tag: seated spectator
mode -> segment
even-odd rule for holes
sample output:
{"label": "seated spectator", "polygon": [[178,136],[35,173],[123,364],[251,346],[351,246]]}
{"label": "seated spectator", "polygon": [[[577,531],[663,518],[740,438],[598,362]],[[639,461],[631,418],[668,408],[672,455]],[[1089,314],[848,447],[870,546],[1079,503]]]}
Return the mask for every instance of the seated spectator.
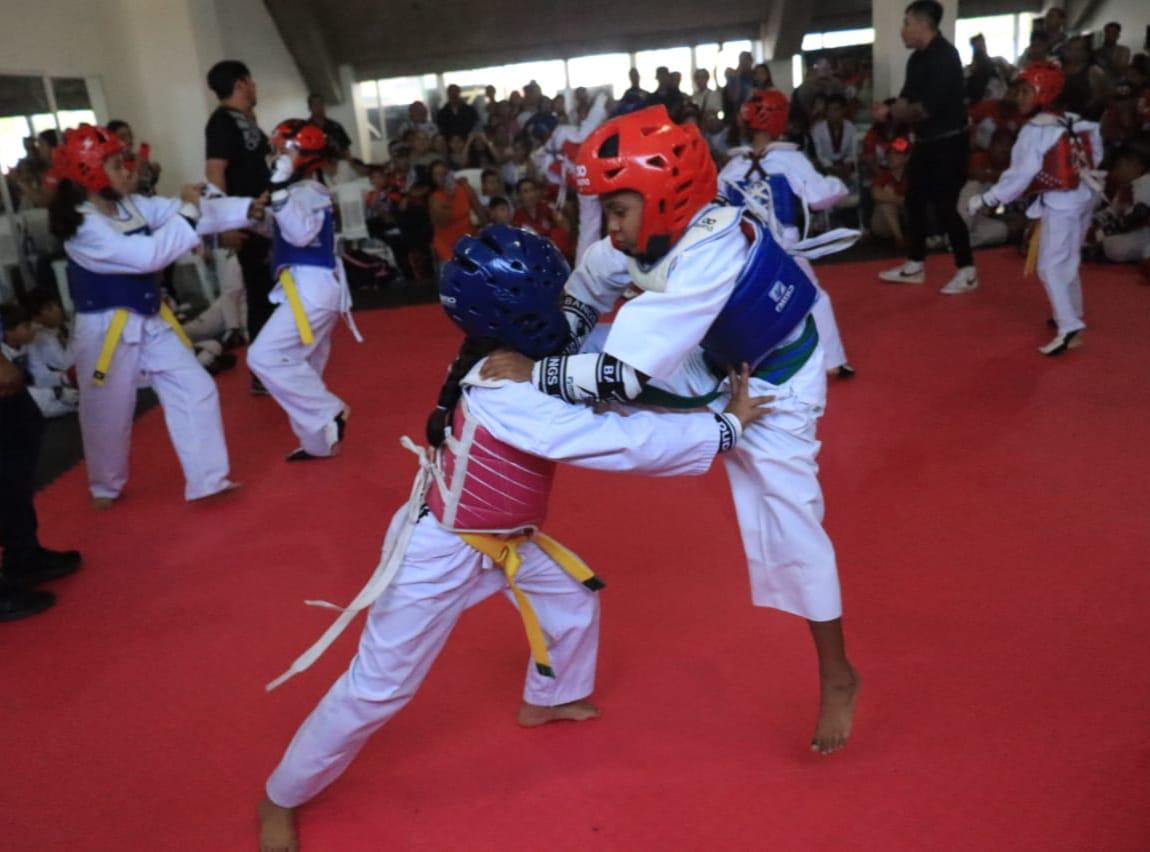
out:
{"label": "seated spectator", "polygon": [[391,198],[388,190],[387,171],[386,166],[372,166],[369,170],[369,181],[372,189],[364,197],[364,211],[369,230],[373,236],[378,236],[376,230],[381,231],[391,219]]}
{"label": "seated spectator", "polygon": [[482,171],[481,176],[481,183],[479,195],[480,202],[483,206],[488,207],[493,199],[502,197],[505,191],[498,171],[492,168],[487,168]]}
{"label": "seated spectator", "polygon": [[888,166],[887,153],[890,143],[897,137],[906,133],[900,133],[889,107],[894,104],[896,98],[890,98],[883,102],[887,110],[880,110],[881,120],[876,120],[863,136],[859,154],[859,168],[861,177],[869,185],[877,173]]}
{"label": "seated spectator", "polygon": [[858,144],[857,131],[853,123],[846,120],[846,99],[842,94],[836,94],[827,98],[827,109],[826,118],[813,126],[811,132],[816,160],[825,172],[838,177],[850,186],[855,181],[858,165]]}
{"label": "seated spectator", "polygon": [[412,130],[419,130],[427,134],[429,139],[439,131],[438,127],[435,122],[431,121],[428,108],[423,102],[417,100],[410,104],[408,110],[408,118],[399,126],[398,133],[401,139],[408,132]]}
{"label": "seated spectator", "polygon": [[1080,36],[1067,41],[1064,50],[1063,70],[1065,81],[1061,97],[1062,104],[1066,110],[1087,119],[1095,121],[1099,120],[1105,107],[1107,86],[1106,75],[1099,67],[1091,63],[1090,49],[1086,38]]}
{"label": "seated spectator", "polygon": [[737,123],[734,129],[721,119],[716,111],[711,110],[704,113],[701,120],[701,127],[712,156],[720,167],[726,162],[729,150],[733,147],[731,140],[733,133],[737,133]]}
{"label": "seated spectator", "polygon": [[436,258],[442,262],[451,259],[454,246],[460,237],[472,234],[476,230],[472,224],[471,215],[476,213],[480,226],[486,221],[486,211],[479,203],[478,197],[466,179],[456,179],[445,161],[440,160],[431,165],[432,190],[428,206],[431,222],[434,228],[433,246]]}
{"label": "seated spectator", "polygon": [[534,180],[528,178],[520,181],[516,186],[517,204],[512,220],[512,225],[529,229],[551,240],[565,257],[571,258],[573,247],[571,232],[563,216],[542,200],[540,189]]}
{"label": "seated spectator", "polygon": [[481,129],[476,129],[467,140],[466,149],[466,168],[488,168],[498,165],[500,161],[486,133]]}
{"label": "seated spectator", "polygon": [[510,160],[502,166],[501,174],[505,187],[510,190],[517,186],[520,181],[526,178],[537,178],[535,165],[531,158],[531,150],[528,140],[522,136],[518,136],[512,144],[512,152]]}
{"label": "seated spectator", "polygon": [[512,224],[513,212],[510,202],[504,197],[498,196],[490,199],[488,206],[488,213],[490,224],[507,225]]}
{"label": "seated spectator", "polygon": [[910,145],[906,137],[899,137],[892,140],[887,151],[887,166],[879,169],[875,175],[872,190],[874,209],[871,220],[871,231],[877,236],[893,240],[900,251],[906,247],[905,228],[905,200],[907,188],[906,167],[909,157]]}
{"label": "seated spectator", "polygon": [[111,120],[107,126],[108,130],[117,135],[125,146],[123,157],[125,164],[135,168],[137,183],[137,192],[142,195],[149,196],[155,195],[156,187],[162,171],[162,166],[151,158],[150,146],[147,142],[140,144],[138,151],[135,145],[133,128],[126,122],[121,120]]}
{"label": "seated spectator", "polygon": [[1112,81],[1116,81],[1121,78],[1130,64],[1131,58],[1130,49],[1118,43],[1121,33],[1121,24],[1117,22],[1110,22],[1105,25],[1103,32],[1103,43],[1094,52],[1094,61]]}
{"label": "seated spectator", "polygon": [[[1108,260],[1115,262],[1137,262],[1150,260],[1150,152],[1134,146],[1121,151],[1115,158],[1109,174],[1115,186],[1115,202],[1111,206],[1117,209],[1112,226],[1102,240],[1103,253]],[[1120,201],[1118,196],[1124,196]]]}
{"label": "seated spectator", "polygon": [[1107,155],[1119,150],[1131,142],[1140,133],[1141,123],[1136,92],[1126,79],[1118,83],[1100,121],[1100,132]]}
{"label": "seated spectator", "polygon": [[968,226],[972,248],[999,245],[1021,235],[1025,227],[1025,202],[1008,205],[1004,213],[984,209],[974,216],[969,214],[968,199],[976,195],[980,195],[995,184],[1009,165],[1016,134],[1004,126],[995,131],[986,150],[974,150],[970,157],[968,168],[968,180],[960,192],[957,210]]}
{"label": "seated spectator", "polygon": [[462,136],[455,135],[447,137],[447,155],[446,160],[450,168],[454,171],[465,169],[469,167],[468,159],[467,140]]}
{"label": "seated spectator", "polygon": [[474,108],[464,102],[461,96],[461,88],[457,85],[450,85],[447,89],[447,103],[437,112],[436,121],[440,134],[447,140],[456,135],[466,140],[479,123],[479,116]]}
{"label": "seated spectator", "polygon": [[31,372],[29,352],[30,346],[36,336],[36,332],[26,312],[16,304],[0,305],[0,328],[4,329],[0,342],[0,355],[24,373],[26,387],[44,417],[52,418],[74,413],[78,410],[79,396],[75,386],[74,373],[71,381],[67,383],[57,381],[51,385],[37,385]]}
{"label": "seated spectator", "polygon": [[34,385],[44,387],[66,386],[75,388],[75,357],[70,344],[70,332],[62,306],[54,290],[46,287],[38,287],[30,292],[26,299],[26,308],[36,334],[29,346],[28,366]]}
{"label": "seated spectator", "polygon": [[422,172],[421,177],[428,177],[431,164],[437,160],[442,158],[437,155],[432,146],[433,137],[424,130],[414,129],[404,136],[404,143],[410,146],[411,154],[411,161],[414,167]]}
{"label": "seated spectator", "polygon": [[971,148],[986,150],[990,145],[991,139],[997,130],[1008,130],[1012,135],[1016,135],[1025,122],[1025,118],[1020,114],[1017,103],[1017,87],[1011,85],[1003,99],[986,99],[971,105],[968,111],[972,128]]}

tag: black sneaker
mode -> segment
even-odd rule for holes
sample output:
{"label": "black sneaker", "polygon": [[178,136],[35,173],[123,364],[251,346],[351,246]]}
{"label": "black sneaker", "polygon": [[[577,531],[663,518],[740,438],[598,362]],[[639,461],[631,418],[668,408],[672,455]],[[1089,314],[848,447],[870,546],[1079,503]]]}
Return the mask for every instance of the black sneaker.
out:
{"label": "black sneaker", "polygon": [[214,376],[231,369],[235,367],[237,363],[237,359],[235,355],[229,352],[224,352],[216,357],[206,368],[208,374]]}
{"label": "black sneaker", "polygon": [[55,551],[44,548],[40,548],[26,556],[13,559],[4,558],[3,567],[3,578],[11,586],[17,586],[26,588],[67,576],[78,570],[82,562],[81,554],[77,551]]}
{"label": "black sneaker", "polygon": [[242,331],[238,329],[231,329],[226,332],[220,340],[221,344],[225,350],[229,350],[242,347],[246,345],[247,341]]}
{"label": "black sneaker", "polygon": [[855,369],[848,364],[844,364],[831,371],[838,379],[852,379],[856,374]]}
{"label": "black sneaker", "polygon": [[251,379],[250,392],[250,396],[270,396],[270,393],[261,381],[257,377],[253,375]]}
{"label": "black sneaker", "polygon": [[52,593],[40,590],[16,588],[5,584],[0,579],[0,622],[13,621],[39,614],[54,605],[56,598]]}

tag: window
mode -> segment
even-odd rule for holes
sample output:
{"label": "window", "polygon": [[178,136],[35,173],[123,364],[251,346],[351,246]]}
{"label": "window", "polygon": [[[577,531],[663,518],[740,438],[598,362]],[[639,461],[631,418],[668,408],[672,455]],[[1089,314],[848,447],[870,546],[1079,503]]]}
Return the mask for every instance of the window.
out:
{"label": "window", "polygon": [[586,87],[590,89],[600,87],[608,87],[615,98],[621,97],[629,86],[628,75],[631,65],[630,55],[626,53],[612,53],[578,57],[568,60],[567,65],[568,79],[572,87]]}
{"label": "window", "polygon": [[[725,72],[727,68],[737,68],[740,52],[754,52],[752,42],[748,40],[738,40],[719,43],[698,44],[695,48],[695,60],[696,68],[705,69],[710,73],[712,87],[721,88],[726,83]],[[689,87],[685,83],[683,88],[693,90],[693,86]]]}
{"label": "window", "polygon": [[958,19],[955,23],[955,45],[964,64],[969,64],[973,57],[973,51],[970,45],[970,39],[981,33],[985,38],[988,52],[991,57],[1002,57],[1013,64],[1028,45],[1033,15],[1026,13],[1019,15],[1009,14]]}
{"label": "window", "polygon": [[640,74],[640,86],[648,91],[653,91],[657,87],[655,72],[658,67],[665,66],[672,72],[679,72],[682,77],[681,89],[686,92],[690,92],[692,49],[684,46],[656,50],[640,51],[635,54],[635,65]]}
{"label": "window", "polygon": [[[24,140],[45,130],[57,129],[61,131],[85,123],[97,123],[97,117],[91,106],[86,81],[82,78],[50,78],[32,75],[0,75],[0,167],[10,169],[25,156]],[[54,98],[57,112],[51,112]],[[49,85],[52,95],[49,99]]]}
{"label": "window", "polygon": [[809,33],[804,36],[801,46],[801,51],[805,53],[818,50],[857,45],[873,44],[875,37],[874,28],[861,28],[859,29],[843,30],[820,33]]}

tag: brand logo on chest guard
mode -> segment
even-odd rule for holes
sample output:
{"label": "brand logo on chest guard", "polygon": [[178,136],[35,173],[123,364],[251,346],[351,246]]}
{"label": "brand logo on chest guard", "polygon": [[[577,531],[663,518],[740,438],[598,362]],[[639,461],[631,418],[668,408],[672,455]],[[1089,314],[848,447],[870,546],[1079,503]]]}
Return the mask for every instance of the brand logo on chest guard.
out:
{"label": "brand logo on chest guard", "polygon": [[712,217],[705,217],[696,222],[697,226],[704,229],[709,232],[712,232],[718,221]]}
{"label": "brand logo on chest guard", "polygon": [[776,303],[776,312],[782,312],[795,292],[795,285],[787,285],[780,281],[776,281],[769,290],[768,295],[770,299]]}

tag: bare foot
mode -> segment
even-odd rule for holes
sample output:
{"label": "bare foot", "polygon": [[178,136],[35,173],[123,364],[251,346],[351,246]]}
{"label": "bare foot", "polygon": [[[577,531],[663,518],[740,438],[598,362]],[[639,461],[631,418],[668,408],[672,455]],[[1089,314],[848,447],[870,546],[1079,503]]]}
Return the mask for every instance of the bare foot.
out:
{"label": "bare foot", "polygon": [[114,504],[114,498],[102,497],[93,497],[91,501],[91,505],[94,510],[101,511],[105,511],[111,509]]}
{"label": "bare foot", "polygon": [[551,707],[534,705],[524,702],[517,715],[517,723],[523,727],[537,727],[555,721],[585,721],[600,717],[600,710],[588,700],[579,700]]}
{"label": "bare foot", "polygon": [[861,682],[858,672],[850,668],[841,675],[822,677],[820,687],[820,706],[819,717],[815,733],[810,746],[811,750],[823,755],[833,754],[845,747],[851,732],[854,709]]}
{"label": "bare foot", "polygon": [[260,822],[260,852],[298,852],[299,848],[293,809],[279,806],[266,797],[260,804],[258,811]]}

